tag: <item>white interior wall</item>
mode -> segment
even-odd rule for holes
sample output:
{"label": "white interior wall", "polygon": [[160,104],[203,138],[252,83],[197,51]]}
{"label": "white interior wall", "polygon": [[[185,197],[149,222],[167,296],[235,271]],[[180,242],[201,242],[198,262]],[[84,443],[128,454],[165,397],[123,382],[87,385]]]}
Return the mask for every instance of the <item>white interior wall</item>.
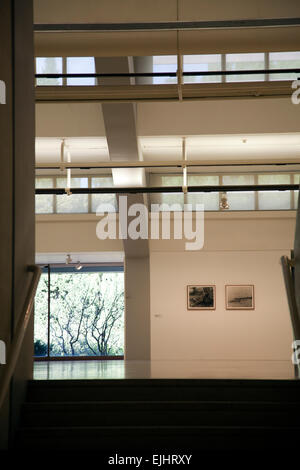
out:
{"label": "white interior wall", "polygon": [[[286,297],[279,260],[281,255],[290,253],[286,250],[285,252],[267,251],[188,252],[170,253],[151,253],[151,360],[288,360],[291,353],[292,334]],[[255,284],[255,310],[225,310],[225,284]],[[187,310],[187,288],[188,284],[193,285],[216,285],[216,309],[207,311]]]}
{"label": "white interior wall", "polygon": [[[205,238],[203,250],[196,252],[184,251],[185,240],[150,240],[151,360],[198,360],[202,359],[225,360],[290,360],[292,333],[287,302],[280,265],[280,256],[288,254],[293,245],[295,226],[295,211],[281,212],[272,211],[251,213],[205,213]],[[36,250],[41,253],[122,251],[122,243],[116,240],[98,240],[96,236],[96,226],[98,219],[92,215],[37,216],[36,229]],[[255,310],[243,311],[225,311],[225,284],[255,284]],[[187,311],[186,288],[187,284],[216,284],[216,311]],[[132,328],[132,335],[139,333]]]}
{"label": "white interior wall", "polygon": [[[204,248],[197,252],[184,252],[184,241],[152,241],[151,246],[150,270],[151,274],[151,360],[289,360],[291,352],[292,333],[288,307],[280,264],[280,257],[289,253],[293,245],[295,226],[295,213],[262,212],[258,213],[206,213]],[[230,311],[225,309],[225,284],[255,284],[255,310]],[[216,285],[216,311],[187,311],[187,288],[189,284],[201,285],[210,284]]]}

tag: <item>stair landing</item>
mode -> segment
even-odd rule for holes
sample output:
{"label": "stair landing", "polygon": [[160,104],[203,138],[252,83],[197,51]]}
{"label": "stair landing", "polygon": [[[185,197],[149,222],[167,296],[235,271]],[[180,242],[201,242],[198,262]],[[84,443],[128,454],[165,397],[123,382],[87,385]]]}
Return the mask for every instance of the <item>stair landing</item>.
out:
{"label": "stair landing", "polygon": [[219,360],[183,361],[135,361],[113,360],[72,360],[35,362],[34,367],[34,380],[90,380],[113,379],[232,379],[267,380],[292,380],[295,378],[294,371],[294,367],[291,361],[279,361],[271,360],[249,361],[245,360],[237,361]]}

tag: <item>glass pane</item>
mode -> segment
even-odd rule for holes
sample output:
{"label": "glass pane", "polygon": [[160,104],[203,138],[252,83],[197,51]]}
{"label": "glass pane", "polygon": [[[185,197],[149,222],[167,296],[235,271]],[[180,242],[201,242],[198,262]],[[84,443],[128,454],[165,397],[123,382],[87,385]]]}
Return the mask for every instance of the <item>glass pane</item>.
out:
{"label": "glass pane", "polygon": [[269,175],[271,174],[267,174],[263,175],[259,175],[258,178],[258,184],[290,184],[290,175],[288,174],[277,174]]}
{"label": "glass pane", "polygon": [[[61,57],[36,57],[36,73],[40,74],[51,73],[61,74],[63,70],[63,63]],[[53,86],[58,85],[62,85],[62,78],[37,78],[37,85],[49,85]]]}
{"label": "glass pane", "polygon": [[219,185],[219,176],[217,175],[194,175],[190,174],[189,176],[188,174],[188,186],[214,186]]}
{"label": "glass pane", "polygon": [[[53,208],[54,196],[52,195],[36,195],[35,198],[35,212],[36,214],[40,214],[53,213]],[[53,179],[51,178],[36,178],[36,183],[35,181],[36,188],[52,188],[53,186]]]}
{"label": "glass pane", "polygon": [[[282,210],[291,208],[291,204],[290,191],[258,191],[258,204],[260,210]],[[258,184],[290,184],[290,175],[258,175]]]}
{"label": "glass pane", "polygon": [[[226,54],[226,71],[243,70],[252,70],[263,69],[265,68],[264,59],[264,53],[245,53],[241,54]],[[226,76],[226,82],[259,81],[263,81],[265,78],[264,74],[256,74],[254,75],[234,75]]]}
{"label": "glass pane", "polygon": [[[152,193],[150,197],[151,204],[165,204],[169,206],[176,204],[183,208],[184,202],[184,193]],[[151,175],[150,178],[151,186],[153,181],[155,186],[182,186],[183,180],[182,175]],[[158,211],[168,211],[168,207],[160,207]],[[152,209],[156,212],[156,208],[153,207]]]}
{"label": "glass pane", "polygon": [[[269,56],[270,69],[281,69],[286,68],[284,69],[295,68],[300,68],[300,52],[272,52]],[[296,80],[299,74],[291,73],[285,74],[270,74],[269,77],[270,80]]]}
{"label": "glass pane", "polygon": [[39,357],[47,356],[48,352],[48,273],[42,273],[37,291],[35,298],[34,317],[34,356]]}
{"label": "glass pane", "polygon": [[[214,54],[206,55],[185,55],[183,58],[183,72],[208,71],[221,71],[221,54]],[[184,83],[205,83],[212,82],[214,83],[222,81],[221,76],[185,76],[184,79]]]}
{"label": "glass pane", "polygon": [[[173,55],[171,56],[154,56],[153,59],[153,72],[155,73],[172,72],[176,72],[177,70],[177,56]],[[153,80],[153,84],[176,84],[177,82],[177,78],[175,77],[154,77]]]}
{"label": "glass pane", "polygon": [[[219,193],[212,192],[210,193],[187,193],[187,203],[192,205],[192,209],[195,210],[196,208],[196,204],[204,204],[204,210],[209,211],[214,211],[219,209]],[[188,175],[188,186],[215,186],[219,185],[219,177],[215,175]]]}
{"label": "glass pane", "polygon": [[[73,194],[69,196],[66,194],[56,196],[57,206],[57,213],[84,213],[88,212],[88,194]],[[77,178],[71,178],[71,186],[75,188],[88,188],[88,178],[84,177],[79,177]],[[65,188],[67,184],[67,178],[57,178],[56,180],[58,188]]]}
{"label": "glass pane", "polygon": [[[107,205],[112,205],[114,207],[114,211],[117,211],[117,202],[115,194],[92,194],[92,212],[97,212],[97,209],[100,204]],[[92,188],[103,187],[113,187],[113,181],[112,177],[92,177]],[[109,210],[109,206],[108,206],[106,211],[105,209],[98,212],[114,212]]]}
{"label": "glass pane", "polygon": [[124,355],[124,274],[112,272],[83,272],[51,272],[51,313],[50,317],[51,333],[51,356],[69,356]]}
{"label": "glass pane", "polygon": [[[227,197],[229,206],[229,210],[255,210],[255,193],[251,191],[248,192],[244,191],[242,192],[227,192]],[[251,185],[255,183],[254,176],[252,175],[223,175],[223,185]]]}
{"label": "glass pane", "polygon": [[[67,73],[95,73],[95,64],[94,57],[67,57]],[[67,78],[67,85],[96,85],[96,79],[94,78]]]}

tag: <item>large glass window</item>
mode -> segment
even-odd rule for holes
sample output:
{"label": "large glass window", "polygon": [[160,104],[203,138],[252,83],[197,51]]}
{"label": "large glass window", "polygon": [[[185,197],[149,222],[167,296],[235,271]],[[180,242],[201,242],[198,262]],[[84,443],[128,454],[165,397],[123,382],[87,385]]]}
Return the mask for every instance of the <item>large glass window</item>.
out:
{"label": "large glass window", "polygon": [[[63,59],[60,57],[37,57],[36,60],[36,74],[44,74],[48,73],[55,74],[63,74]],[[37,78],[37,85],[49,85],[53,86],[58,85],[62,85],[62,78]]]}
{"label": "large glass window", "polygon": [[[226,71],[243,70],[257,70],[265,68],[264,57],[264,53],[244,53],[240,54],[226,54]],[[246,74],[244,75],[232,75],[226,76],[226,81],[229,82],[255,81],[264,81],[264,74],[256,74],[252,75]]]}
{"label": "large glass window", "polygon": [[[269,69],[283,69],[296,68],[300,68],[300,52],[271,52],[269,56],[269,65],[270,63]],[[299,74],[298,75],[294,73],[285,74],[270,74],[269,79],[272,80],[295,80]]]}
{"label": "large glass window", "polygon": [[[106,206],[105,212],[110,212],[111,205],[117,212],[117,203],[115,194],[92,194],[92,212],[96,213],[100,205],[102,206]],[[91,188],[106,187],[113,187],[113,177],[93,177],[91,183]]]}
{"label": "large glass window", "polygon": [[[213,54],[207,55],[201,54],[203,55],[185,55],[183,61],[183,71],[187,72],[204,71],[202,72],[220,71],[222,70],[221,59],[221,54]],[[218,82],[222,82],[221,76],[184,76],[184,83],[197,83]]]}
{"label": "large glass window", "polygon": [[[186,72],[202,71],[207,72],[220,71],[225,69],[229,71],[242,70],[277,69],[300,68],[300,51],[293,51],[289,52],[251,53],[217,54],[196,54],[183,56],[183,71]],[[95,61],[94,57],[36,57],[36,73],[95,73]],[[275,80],[295,80],[298,74],[292,73],[288,74],[280,73],[266,75],[262,74],[246,75],[214,76],[188,76],[184,77],[184,83],[216,83],[224,81],[233,82]],[[39,78],[36,85],[87,85],[92,86],[98,84],[97,79],[93,78]],[[158,73],[172,72],[176,74],[177,68],[177,55],[162,55],[160,56],[153,56],[153,72]],[[166,77],[153,77],[153,84],[177,84],[177,77]],[[142,69],[138,68],[136,71],[142,73]]]}
{"label": "large glass window", "polygon": [[[36,195],[35,198],[35,213],[38,214],[42,214],[53,213],[54,211],[54,195]],[[36,178],[36,188],[53,188],[53,178]]]}
{"label": "large glass window", "polygon": [[[176,54],[171,56],[154,56],[153,59],[153,72],[155,73],[172,72],[176,72],[177,70],[177,58]],[[153,79],[153,83],[156,84],[176,84],[177,82],[177,77],[154,77]]]}
{"label": "large glass window", "polygon": [[[165,204],[170,206],[175,204],[182,208],[184,203],[184,193],[169,193],[152,193],[150,199],[152,204],[158,205]],[[152,174],[150,177],[150,186],[182,186],[183,180],[181,175],[160,175]],[[168,210],[166,206],[164,209],[163,205],[160,209],[161,211]]]}
{"label": "large glass window", "polygon": [[[227,192],[227,197],[230,209],[231,210],[255,210],[255,193],[251,191],[245,192]],[[254,175],[224,175],[222,178],[223,185],[251,185],[255,184]]]}
{"label": "large glass window", "polygon": [[51,266],[44,269],[36,296],[35,305],[34,350],[37,357],[113,356],[124,355],[124,276],[122,267],[107,267],[85,266],[78,270],[68,267],[56,268]]}
{"label": "large glass window", "polygon": [[[66,194],[62,195],[57,195],[57,213],[84,213],[88,212],[88,194],[75,194],[69,195]],[[71,188],[88,188],[88,177],[75,177],[71,179]],[[56,178],[57,188],[66,188],[67,184],[67,178]]]}
{"label": "large glass window", "polygon": [[[95,74],[95,64],[94,57],[67,57],[67,73],[71,74],[72,73],[88,73]],[[67,85],[89,85],[91,86],[96,84],[96,79],[91,77],[92,78],[67,78]]]}
{"label": "large glass window", "polygon": [[[100,212],[118,212],[117,199],[115,194],[90,194],[36,195],[36,214],[43,214],[58,213],[62,214],[71,213],[96,213],[99,205],[103,205]],[[298,198],[298,191],[250,191],[226,192],[230,210],[287,210],[297,208]],[[247,174],[241,175],[237,174],[225,175],[189,173],[188,178],[188,186],[245,185],[268,184],[299,184],[299,174],[265,174],[259,175]],[[196,193],[189,191],[186,195],[182,192],[172,193],[165,192],[151,193],[149,197],[150,203],[160,205],[165,204],[170,205],[177,204],[181,208],[186,204],[191,204],[194,211],[197,204],[203,204],[206,211],[215,211],[220,209],[220,203],[219,192],[208,192]],[[80,176],[71,178],[71,186],[81,188],[113,187],[113,180],[109,174],[89,177]],[[183,187],[183,174],[167,174],[149,173],[148,186],[159,187],[172,186]],[[36,188],[51,188],[55,186],[65,188],[67,183],[66,177],[36,177]],[[159,207],[160,212],[168,208]]]}
{"label": "large glass window", "polygon": [[[258,206],[260,210],[274,210],[291,209],[291,191],[259,191],[258,194]],[[290,175],[286,174],[275,175],[268,175],[258,175],[258,184],[264,185],[269,184],[290,184]]]}
{"label": "large glass window", "polygon": [[[215,192],[205,193],[194,193],[192,192],[187,194],[187,203],[192,205],[193,210],[195,210],[197,204],[203,204],[206,211],[218,210],[219,206],[219,193]],[[215,175],[188,175],[188,186],[207,186],[209,185],[214,186],[219,186],[219,176]]]}

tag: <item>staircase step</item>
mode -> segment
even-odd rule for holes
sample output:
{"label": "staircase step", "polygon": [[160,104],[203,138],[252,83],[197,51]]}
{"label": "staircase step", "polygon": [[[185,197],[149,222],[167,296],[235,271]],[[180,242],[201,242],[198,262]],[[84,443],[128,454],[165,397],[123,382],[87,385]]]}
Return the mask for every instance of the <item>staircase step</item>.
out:
{"label": "staircase step", "polygon": [[78,451],[87,450],[111,451],[132,449],[137,450],[152,450],[173,448],[179,453],[182,449],[186,454],[188,449],[203,450],[224,450],[241,449],[256,450],[297,448],[300,426],[282,428],[274,426],[270,427],[218,426],[122,426],[114,427],[98,426],[96,427],[58,427],[49,428],[41,427],[20,429],[17,441],[17,447],[22,449],[57,450],[69,450],[74,449]]}
{"label": "staircase step", "polygon": [[286,401],[300,402],[300,381],[294,380],[224,380],[166,379],[119,379],[115,380],[67,380],[33,381],[29,382],[27,402],[56,402],[89,401],[117,401],[121,399],[127,401],[181,401],[185,400],[202,401],[267,401],[271,402]]}
{"label": "staircase step", "polygon": [[130,401],[81,402],[27,403],[22,408],[22,425],[30,427],[77,426],[110,426],[130,424],[135,425],[220,425],[268,425],[287,426],[293,423],[300,422],[300,403],[262,402],[225,402],[175,401],[171,402],[157,401],[140,401],[136,402]]}
{"label": "staircase step", "polygon": [[91,450],[110,451],[134,449],[148,450],[173,448],[177,451],[191,449],[199,450],[258,449],[292,449],[297,447],[300,428],[300,380],[262,380],[129,379],[109,380],[69,380],[31,381],[28,387],[27,400],[22,409],[21,427],[17,436],[16,446],[23,449],[60,450]]}

